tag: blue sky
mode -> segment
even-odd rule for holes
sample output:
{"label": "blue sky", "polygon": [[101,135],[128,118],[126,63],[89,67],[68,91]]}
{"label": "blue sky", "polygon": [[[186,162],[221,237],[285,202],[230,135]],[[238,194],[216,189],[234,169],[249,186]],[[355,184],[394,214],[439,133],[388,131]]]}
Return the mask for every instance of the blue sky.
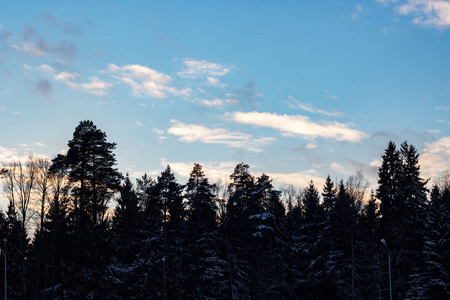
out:
{"label": "blue sky", "polygon": [[328,174],[334,179],[346,178],[360,169],[375,185],[377,168],[389,139],[399,144],[405,140],[418,147],[424,177],[437,179],[450,165],[450,1],[432,0],[380,1],[280,1],[98,1],[1,1],[0,7],[0,160],[5,162],[33,153],[51,158],[65,149],[79,121],[89,119],[108,135],[108,140],[117,143],[116,154],[119,170],[136,178],[145,172],[155,177],[169,164],[183,184],[195,162],[201,163],[212,181],[225,180],[238,162],[248,162],[254,175],[269,174],[277,186],[288,183],[304,187],[311,178],[320,185]]}

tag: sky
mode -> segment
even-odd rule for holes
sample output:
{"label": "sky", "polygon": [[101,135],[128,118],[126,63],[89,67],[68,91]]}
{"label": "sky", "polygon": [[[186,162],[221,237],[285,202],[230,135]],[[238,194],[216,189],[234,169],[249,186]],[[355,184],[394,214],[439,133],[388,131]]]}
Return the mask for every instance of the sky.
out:
{"label": "sky", "polygon": [[335,180],[344,179],[360,170],[375,186],[382,155],[391,139],[399,146],[405,140],[418,149],[423,177],[437,180],[450,166],[450,0],[304,1],[170,1],[0,1],[0,161],[4,164],[32,154],[51,159],[65,150],[75,128],[81,120],[92,120],[96,126],[107,134],[108,141],[118,143],[115,152],[119,170],[135,178],[147,173],[154,178],[169,164],[181,183],[186,182],[194,162],[200,163],[210,181],[226,181],[238,162],[250,164],[250,172],[256,176],[267,173],[277,187],[288,183],[304,188],[312,179],[320,189],[327,175]]}

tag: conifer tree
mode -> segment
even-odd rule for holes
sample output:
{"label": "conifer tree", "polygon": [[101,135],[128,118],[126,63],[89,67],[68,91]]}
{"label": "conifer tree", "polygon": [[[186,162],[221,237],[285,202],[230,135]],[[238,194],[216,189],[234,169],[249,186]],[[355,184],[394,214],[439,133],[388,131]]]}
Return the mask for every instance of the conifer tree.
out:
{"label": "conifer tree", "polygon": [[228,292],[230,299],[248,299],[250,296],[250,282],[249,273],[251,269],[249,261],[251,233],[250,216],[260,211],[258,204],[253,201],[252,196],[254,189],[254,177],[248,172],[249,164],[240,163],[235,167],[234,171],[230,176],[231,182],[228,188],[229,197],[227,205],[227,214],[223,229],[224,240],[226,241],[225,250],[227,260]]}
{"label": "conifer tree", "polygon": [[166,290],[168,298],[177,298],[182,297],[183,293],[184,275],[182,271],[185,258],[184,242],[186,237],[186,218],[182,192],[184,187],[181,184],[177,183],[174,175],[171,171],[169,164],[166,169],[158,176],[154,191],[159,198],[162,205],[162,209],[163,217],[162,221],[163,239],[163,257],[165,260],[165,268]]}
{"label": "conifer tree", "polygon": [[140,291],[135,284],[139,275],[136,271],[138,255],[142,245],[142,213],[140,204],[135,190],[127,173],[123,183],[120,189],[120,196],[117,200],[117,204],[112,222],[112,232],[111,241],[113,252],[113,258],[107,270],[109,277],[106,283],[112,283],[109,291],[113,291],[109,298],[117,297],[119,299],[134,299],[139,295]]}
{"label": "conifer tree", "polygon": [[[312,180],[306,189],[302,199],[303,207],[303,214],[301,222],[299,225],[300,234],[298,238],[298,242],[300,247],[300,269],[304,271],[300,284],[299,290],[313,298],[318,298],[323,291],[322,287],[325,281],[324,266],[326,260],[325,255],[324,230],[326,216],[323,208],[320,204],[319,194]],[[327,181],[325,188],[327,188],[327,196],[331,198],[332,190],[332,182]]]}
{"label": "conifer tree", "polygon": [[107,142],[105,133],[100,130],[90,121],[81,121],[74,131],[73,138],[69,140],[67,154],[57,156],[53,161],[50,171],[63,170],[72,184],[71,191],[73,198],[71,217],[74,227],[74,242],[71,249],[74,266],[79,269],[74,273],[76,285],[72,286],[71,295],[75,298],[83,298],[91,294],[100,296],[104,271],[109,257],[106,234],[108,224],[106,216],[107,206],[111,198],[120,185],[121,175],[115,167],[116,161],[113,151],[116,144]]}
{"label": "conifer tree", "polygon": [[195,163],[191,173],[186,188],[185,196],[188,208],[187,215],[187,235],[189,238],[185,240],[185,246],[187,254],[186,275],[185,297],[192,299],[213,299],[224,298],[226,295],[225,270],[226,262],[218,256],[220,256],[216,216],[217,212],[217,207],[213,190],[214,186],[209,183],[202,169],[202,165]]}
{"label": "conifer tree", "polygon": [[450,297],[450,207],[450,190],[447,188],[441,191],[437,185],[434,185],[431,191],[429,209],[427,215],[425,227],[425,241],[423,253],[424,265],[419,272],[411,276],[410,281],[410,287],[407,296],[419,299],[445,299]]}
{"label": "conifer tree", "polygon": [[332,281],[335,286],[333,297],[351,297],[354,299],[359,297],[359,290],[357,285],[360,281],[360,267],[357,255],[359,252],[359,244],[357,239],[358,233],[358,221],[361,208],[361,203],[348,194],[342,180],[339,186],[335,204],[330,214],[330,221],[327,228],[327,236],[332,238],[332,245],[328,254],[330,261],[327,263],[332,265],[326,268],[332,271],[331,276]]}

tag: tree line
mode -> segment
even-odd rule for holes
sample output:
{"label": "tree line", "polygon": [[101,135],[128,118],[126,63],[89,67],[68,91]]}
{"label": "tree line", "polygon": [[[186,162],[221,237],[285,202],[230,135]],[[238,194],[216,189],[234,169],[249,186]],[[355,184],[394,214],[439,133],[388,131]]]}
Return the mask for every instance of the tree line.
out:
{"label": "tree line", "polygon": [[[390,141],[382,156],[382,164],[378,172],[378,188],[370,194],[368,201],[362,201],[367,185],[362,173],[336,183],[328,176],[323,187],[316,187],[313,182],[301,190],[291,186],[275,189],[268,175],[252,176],[246,163],[237,164],[227,185],[211,184],[198,163],[194,165],[186,184],[179,184],[169,166],[155,179],[143,174],[134,184],[128,175],[123,176],[117,169],[114,151],[116,144],[108,142],[105,134],[90,121],[82,121],[75,129],[66,153],[58,155],[51,161],[31,157],[26,163],[14,162],[4,165],[2,172],[4,191],[9,202],[6,212],[0,211],[0,233],[2,258],[7,257],[8,298],[13,299],[389,299],[388,252],[391,264],[392,294],[394,299],[444,299],[450,297],[450,182],[449,172],[428,191],[427,180],[421,178],[417,149],[405,141],[399,148]],[[0,272],[0,282],[4,281],[4,272]]]}

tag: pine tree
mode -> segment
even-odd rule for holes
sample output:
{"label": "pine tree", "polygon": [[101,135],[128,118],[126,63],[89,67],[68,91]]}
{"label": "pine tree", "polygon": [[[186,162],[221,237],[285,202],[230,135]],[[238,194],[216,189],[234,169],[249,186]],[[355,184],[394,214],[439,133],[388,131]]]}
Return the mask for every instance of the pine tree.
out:
{"label": "pine tree", "polygon": [[50,171],[63,170],[72,184],[73,206],[71,213],[71,218],[74,225],[74,243],[71,249],[74,266],[79,269],[74,274],[76,278],[72,287],[71,296],[77,298],[83,298],[89,295],[102,295],[101,291],[104,269],[109,259],[107,237],[107,230],[108,222],[106,213],[108,204],[115,191],[120,187],[121,174],[113,167],[116,163],[115,156],[113,152],[116,144],[107,142],[105,133],[100,130],[90,121],[81,121],[74,131],[73,137],[68,143],[68,150],[66,155],[59,155],[53,161]]}

